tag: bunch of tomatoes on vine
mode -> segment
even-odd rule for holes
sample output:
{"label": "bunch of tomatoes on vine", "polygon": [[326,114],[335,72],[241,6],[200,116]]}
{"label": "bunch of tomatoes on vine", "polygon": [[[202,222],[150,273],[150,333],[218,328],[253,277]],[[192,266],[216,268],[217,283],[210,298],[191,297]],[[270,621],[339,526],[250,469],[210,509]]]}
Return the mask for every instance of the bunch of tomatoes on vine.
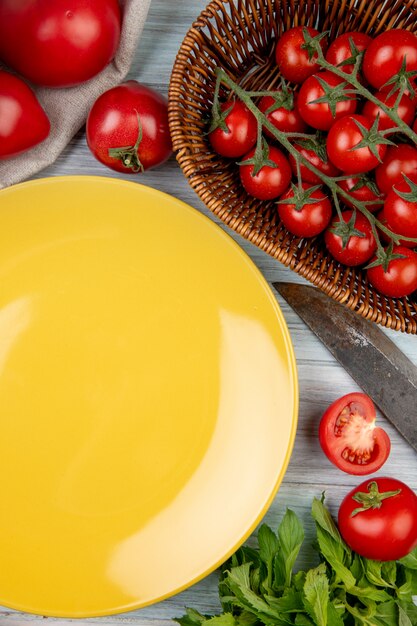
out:
{"label": "bunch of tomatoes on vine", "polygon": [[[381,293],[389,297],[405,297],[417,290],[417,195],[417,98],[415,87],[417,72],[417,36],[404,29],[387,30],[373,38],[363,32],[345,32],[329,42],[327,33],[299,25],[286,31],[276,40],[275,57],[281,76],[281,88],[268,91],[246,91],[234,82],[223,69],[218,69],[208,137],[213,149],[224,157],[237,160],[241,183],[248,194],[263,201],[275,200],[280,220],[290,233],[303,238],[322,236],[329,253],[345,266],[360,266],[366,269],[369,282]],[[230,90],[228,99],[220,100],[220,91],[226,87]]]}

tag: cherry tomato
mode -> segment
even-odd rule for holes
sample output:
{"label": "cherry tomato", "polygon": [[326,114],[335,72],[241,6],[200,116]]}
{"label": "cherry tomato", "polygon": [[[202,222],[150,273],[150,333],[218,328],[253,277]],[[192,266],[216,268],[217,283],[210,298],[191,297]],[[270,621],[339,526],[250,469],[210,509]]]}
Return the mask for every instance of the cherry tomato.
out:
{"label": "cherry tomato", "polygon": [[[313,137],[311,141],[307,140],[304,144],[294,143],[293,145],[300,154],[303,157],[321,172],[330,177],[334,177],[340,174],[340,170],[333,165],[328,159],[325,144],[321,145],[321,143]],[[311,171],[302,161],[300,164],[300,172],[302,181],[314,184],[319,184],[322,182],[318,175]],[[297,176],[297,163],[295,158],[290,153],[289,158],[292,171],[295,176]]]}
{"label": "cherry tomato", "polygon": [[[412,190],[408,182],[404,180],[395,185],[386,198],[383,211],[386,224],[394,233],[417,239],[417,198],[412,200],[400,197],[397,192],[410,194]],[[413,242],[401,240],[401,245],[412,248],[417,247],[417,242]]]}
{"label": "cherry tomato", "polygon": [[333,164],[347,174],[354,174],[367,172],[376,167],[383,158],[386,152],[386,144],[376,144],[376,149],[380,160],[371,152],[370,148],[366,146],[354,149],[364,138],[364,133],[356,122],[369,131],[372,126],[372,121],[361,115],[352,115],[343,117],[335,122],[330,129],[327,138],[327,150],[329,157]]}
{"label": "cherry tomato", "polygon": [[237,158],[246,154],[254,145],[257,139],[257,122],[254,116],[240,100],[236,100],[232,102],[224,102],[220,106],[222,112],[228,111],[225,121],[228,131],[223,130],[220,126],[209,134],[209,140],[214,150],[221,155],[230,158]]}
{"label": "cherry tomato", "polygon": [[0,5],[0,58],[12,68],[34,83],[50,87],[66,87],[86,81],[102,70],[113,58],[119,43],[121,27],[121,17],[119,4],[117,0],[26,0],[1,0]]}
{"label": "cherry tomato", "polygon": [[23,152],[45,140],[50,130],[50,122],[34,93],[24,81],[8,72],[0,70],[0,159],[11,157]]}
{"label": "cherry tomato", "polygon": [[[381,130],[389,129],[397,126],[380,107],[368,100],[363,107],[362,114],[372,120],[376,119],[377,115],[379,115],[379,123],[378,128]],[[416,110],[416,101],[411,99],[407,94],[404,93],[396,110],[399,116],[405,123],[409,125],[413,122]],[[395,93],[389,96],[390,91],[387,87],[386,89],[379,91],[374,94],[376,98],[389,107],[393,107],[396,101],[398,93]]]}
{"label": "cherry tomato", "polygon": [[410,553],[417,544],[417,495],[404,483],[396,479],[385,477],[378,477],[371,481],[365,481],[349,492],[342,501],[338,514],[338,524],[341,535],[350,548],[362,556],[371,559],[381,561],[391,561],[399,559]]}
{"label": "cherry tomato", "polygon": [[[281,150],[273,146],[269,146],[268,160],[273,162],[277,166],[264,165],[257,174],[254,175],[254,164],[241,164],[239,169],[241,182],[247,193],[252,196],[262,200],[270,200],[276,198],[281,195],[288,186],[291,179],[291,169],[288,160]],[[244,157],[243,162],[252,159],[255,154],[255,147]]]}
{"label": "cherry tomato", "polygon": [[[357,104],[356,98],[346,93],[347,84],[341,89],[335,89],[346,82],[342,79],[328,71],[324,71],[313,75],[306,79],[300,88],[297,105],[300,114],[306,123],[314,128],[321,130],[328,130],[337,119],[355,112]],[[315,102],[325,96],[328,98],[328,102]],[[328,103],[333,100],[332,106]],[[334,94],[339,94],[336,98]]]}
{"label": "cherry tomato", "polygon": [[[374,255],[377,247],[376,241],[372,231],[371,225],[364,215],[357,211],[353,227],[357,231],[361,233],[361,236],[357,235],[348,236],[346,229],[340,228],[341,224],[339,216],[335,217],[330,226],[326,231],[324,236],[326,247],[334,258],[345,265],[350,266],[362,265]],[[354,211],[348,210],[342,213],[343,221],[347,224],[353,217]]]}
{"label": "cherry tomato", "polygon": [[327,408],[321,419],[319,427],[319,438],[320,444],[325,454],[333,464],[344,472],[355,475],[365,475],[377,471],[386,461],[390,452],[390,440],[386,432],[375,425],[376,417],[376,409],[371,399],[364,393],[355,392],[340,397]]}
{"label": "cherry tomato", "polygon": [[[310,27],[298,26],[290,29],[282,34],[277,43],[275,53],[276,62],[283,77],[288,80],[294,83],[301,83],[307,78],[319,70],[320,68],[314,60],[314,55],[311,61],[306,47],[305,30],[312,37],[316,37],[320,33],[315,29]],[[325,52],[327,45],[327,41],[323,38],[320,42],[323,52]]]}
{"label": "cherry tomato", "polygon": [[[384,196],[379,191],[375,182],[365,175],[348,178],[338,181],[338,185],[353,198],[361,202],[375,202],[375,204],[368,204],[366,208],[371,212],[375,212],[382,208],[384,201]],[[342,202],[351,208],[355,208],[355,206],[348,198],[342,197]]]}
{"label": "cherry tomato", "polygon": [[[297,96],[294,94],[294,107],[289,109],[283,106],[281,107],[275,108],[266,115],[267,119],[281,132],[292,133],[294,132],[301,133],[305,132],[307,126],[301,116],[297,108]],[[274,106],[274,98],[271,96],[263,96],[258,105],[260,111],[265,114]],[[274,135],[266,128],[264,128],[264,133],[272,139],[275,139]]]}
{"label": "cherry tomato", "polygon": [[[364,33],[352,31],[344,33],[336,38],[329,46],[326,56],[326,60],[333,65],[337,66],[352,58],[354,55],[355,46],[358,52],[363,52],[368,47],[372,40],[370,36]],[[354,63],[340,65],[340,69],[349,74],[354,70]],[[352,51],[351,41],[353,41],[353,49]]]}
{"label": "cherry tomato", "polygon": [[410,249],[404,246],[394,246],[393,253],[401,256],[401,258],[395,258],[391,260],[386,272],[381,264],[370,268],[367,271],[369,282],[381,293],[389,297],[396,298],[401,298],[411,294],[417,289],[417,253]]}
{"label": "cherry tomato", "polygon": [[86,130],[87,143],[91,151],[98,160],[110,168],[120,172],[136,173],[160,165],[170,156],[172,149],[168,124],[167,101],[162,95],[134,80],[130,80],[103,93],[92,106],[87,119]]}
{"label": "cherry tomato", "polygon": [[[299,237],[314,237],[323,231],[328,225],[331,219],[332,213],[332,206],[327,196],[319,189],[312,191],[310,197],[313,201],[306,199],[302,206],[297,207],[296,201],[297,191],[294,187],[290,189],[280,198],[280,202],[284,200],[294,200],[293,202],[287,203],[278,203],[278,211],[280,219],[289,232]],[[303,191],[311,189],[311,185],[302,182],[302,187]]]}
{"label": "cherry tomato", "polygon": [[387,195],[394,185],[403,180],[403,173],[413,180],[417,180],[417,149],[409,144],[400,144],[397,146],[389,146],[383,161],[375,170],[375,177],[378,188]]}
{"label": "cherry tomato", "polygon": [[365,52],[363,62],[363,71],[366,79],[375,88],[380,89],[395,75],[399,72],[402,66],[404,59],[406,59],[406,71],[417,71],[417,38],[414,34],[407,30],[401,29],[392,29],[382,33],[372,40]]}

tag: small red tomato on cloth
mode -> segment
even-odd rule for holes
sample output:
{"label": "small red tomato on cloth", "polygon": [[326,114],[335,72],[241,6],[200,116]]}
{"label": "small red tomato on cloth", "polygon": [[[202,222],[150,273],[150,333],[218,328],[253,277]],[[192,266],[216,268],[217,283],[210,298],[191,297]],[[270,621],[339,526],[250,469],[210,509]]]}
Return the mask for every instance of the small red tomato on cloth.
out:
{"label": "small red tomato on cloth", "polygon": [[378,477],[371,481],[365,481],[349,492],[342,501],[338,513],[338,527],[344,540],[350,548],[365,558],[381,561],[387,561],[396,560],[404,557],[412,551],[417,544],[417,495],[404,483],[396,479],[387,477]]}
{"label": "small red tomato on cloth", "polygon": [[364,393],[355,392],[341,397],[331,404],[326,410],[321,419],[319,427],[319,439],[321,447],[328,458],[335,466],[347,473],[355,475],[366,475],[377,471],[386,461],[390,452],[390,438],[384,430],[376,426],[376,411],[372,400]]}
{"label": "small red tomato on cloth", "polygon": [[347,210],[342,213],[343,221],[337,216],[332,220],[331,224],[326,230],[324,237],[326,246],[332,256],[341,263],[348,266],[356,266],[361,265],[368,261],[376,251],[377,245],[370,223],[364,215],[357,211]]}
{"label": "small red tomato on cloth", "polygon": [[380,89],[390,81],[402,68],[404,63],[406,72],[417,70],[417,36],[408,30],[402,29],[391,29],[383,32],[371,41],[365,52],[363,62],[362,70],[367,81],[375,88]]}
{"label": "small red tomato on cloth", "polygon": [[209,141],[217,154],[229,158],[237,158],[246,154],[254,145],[257,139],[257,121],[255,117],[243,103],[239,100],[229,101],[220,104],[220,114],[223,120],[221,125],[218,126],[208,134]]}
{"label": "small red tomato on cloth", "polygon": [[0,70],[0,160],[17,155],[35,146],[47,138],[50,130],[50,122],[34,93],[26,83],[18,77],[8,72]]}
{"label": "small red tomato on cloth", "polygon": [[112,59],[119,44],[121,29],[121,13],[118,0],[21,0],[17,1],[3,0],[0,3],[0,58],[23,76],[36,84],[51,87],[68,87],[84,82],[99,73]]}
{"label": "small red tomato on cloth", "polygon": [[256,165],[255,148],[252,149],[244,158],[239,167],[240,178],[244,188],[249,195],[262,200],[271,200],[276,198],[281,195],[288,186],[291,179],[291,169],[288,161],[283,152],[274,146],[269,146],[265,143],[264,148],[264,162],[260,167]]}
{"label": "small red tomato on cloth", "polygon": [[331,219],[332,213],[332,206],[328,197],[318,186],[312,186],[306,183],[302,183],[301,187],[293,184],[281,198],[278,203],[278,211],[280,219],[289,232],[297,236],[309,238],[317,235],[323,231],[328,225]]}
{"label": "small red tomato on cloth", "polygon": [[356,97],[346,92],[349,87],[343,79],[328,71],[323,71],[311,76],[302,84],[298,95],[297,104],[298,111],[305,122],[310,126],[319,130],[329,130],[333,123],[345,115],[353,114],[356,111],[357,103]]}
{"label": "small red tomato on cloth", "polygon": [[[311,50],[311,59],[309,55],[308,44],[309,38],[319,37],[320,33],[314,28],[302,26],[298,26],[285,31],[278,39],[275,51],[276,62],[283,77],[288,80],[294,83],[300,83],[320,69],[319,65],[315,62],[314,58],[315,52]],[[319,42],[324,53],[327,48],[327,40],[323,36]]]}
{"label": "small red tomato on cloth", "polygon": [[[401,246],[394,246],[392,252],[393,256],[386,269],[380,264],[367,268],[367,274],[369,282],[381,293],[392,298],[400,298],[405,297],[417,290],[417,253],[409,248]],[[377,261],[374,258],[373,262]]]}
{"label": "small red tomato on cloth", "polygon": [[130,80],[103,93],[92,106],[87,119],[86,128],[87,143],[94,156],[101,162],[110,168],[120,172],[137,173],[159,165],[169,158],[172,148],[168,123],[167,102],[165,98],[155,91],[133,80]]}

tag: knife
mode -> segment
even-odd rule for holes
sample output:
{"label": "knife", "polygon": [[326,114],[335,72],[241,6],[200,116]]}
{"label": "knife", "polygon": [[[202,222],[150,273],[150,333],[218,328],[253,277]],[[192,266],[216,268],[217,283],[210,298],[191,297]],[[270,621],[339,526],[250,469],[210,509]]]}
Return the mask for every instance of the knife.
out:
{"label": "knife", "polygon": [[315,287],[292,283],[273,283],[273,286],[318,337],[367,395],[371,397],[380,410],[413,448],[417,451],[417,368],[377,326],[337,302]]}

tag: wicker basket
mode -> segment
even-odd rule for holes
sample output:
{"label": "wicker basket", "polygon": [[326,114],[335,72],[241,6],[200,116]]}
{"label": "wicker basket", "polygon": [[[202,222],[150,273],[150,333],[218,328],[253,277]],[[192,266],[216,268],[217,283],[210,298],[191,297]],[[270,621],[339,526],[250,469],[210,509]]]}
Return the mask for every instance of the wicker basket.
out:
{"label": "wicker basket", "polygon": [[178,53],[171,77],[169,95],[169,120],[174,149],[177,153],[177,159],[190,184],[210,210],[231,228],[263,250],[316,285],[330,296],[363,316],[384,326],[410,333],[417,334],[417,303],[415,295],[402,299],[389,299],[376,292],[368,282],[363,270],[342,266],[328,254],[321,237],[311,240],[298,238],[290,234],[279,221],[275,203],[259,201],[248,196],[240,184],[237,167],[234,163],[215,154],[205,136],[206,118],[210,116],[215,81],[214,70],[222,66],[234,81],[251,90],[273,89],[279,85],[279,74],[274,59],[275,42],[284,30],[297,25],[310,25],[322,30],[331,30],[331,38],[345,31],[358,30],[375,35],[384,30],[399,27],[417,31],[417,0],[213,0],[201,14],[188,32]]}

